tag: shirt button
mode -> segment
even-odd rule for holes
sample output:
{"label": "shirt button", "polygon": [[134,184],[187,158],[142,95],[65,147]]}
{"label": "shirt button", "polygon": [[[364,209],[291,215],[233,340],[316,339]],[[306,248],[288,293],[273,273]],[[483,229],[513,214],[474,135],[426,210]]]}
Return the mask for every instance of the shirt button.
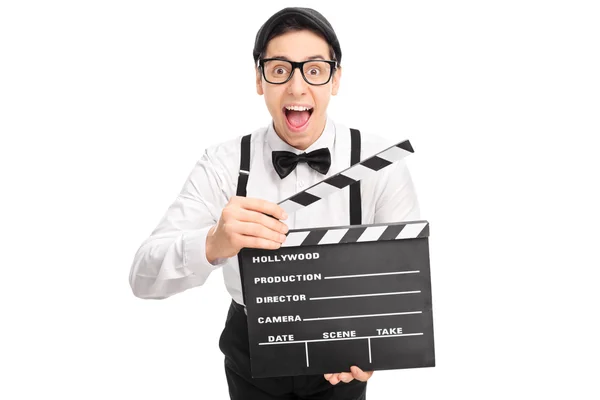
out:
{"label": "shirt button", "polygon": [[303,182],[302,180],[298,182],[298,186],[301,188],[305,187],[304,186],[304,180]]}

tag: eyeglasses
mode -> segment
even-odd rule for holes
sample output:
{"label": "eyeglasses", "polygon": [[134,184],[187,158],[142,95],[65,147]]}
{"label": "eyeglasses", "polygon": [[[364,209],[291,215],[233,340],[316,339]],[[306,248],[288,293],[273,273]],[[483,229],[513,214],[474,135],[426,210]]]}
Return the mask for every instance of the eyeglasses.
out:
{"label": "eyeglasses", "polygon": [[330,81],[334,71],[337,69],[337,61],[325,60],[309,60],[301,62],[296,62],[275,58],[263,59],[259,60],[259,67],[261,68],[264,79],[269,83],[274,84],[283,84],[287,82],[291,79],[296,68],[300,69],[302,76],[307,83],[317,86],[326,84]]}

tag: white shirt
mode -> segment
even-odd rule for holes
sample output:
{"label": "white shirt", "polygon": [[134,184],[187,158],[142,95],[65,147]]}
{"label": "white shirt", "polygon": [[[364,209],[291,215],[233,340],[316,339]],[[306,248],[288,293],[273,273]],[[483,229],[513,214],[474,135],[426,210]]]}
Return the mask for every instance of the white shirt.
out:
{"label": "white shirt", "polygon": [[[130,284],[134,294],[141,298],[165,298],[203,284],[213,271],[221,269],[227,290],[236,302],[243,304],[239,268],[237,256],[216,260],[212,265],[206,258],[206,237],[210,228],[217,223],[222,210],[232,196],[236,195],[241,153],[240,137],[233,140],[208,148],[195,165],[176,199],[166,212],[158,225],[136,252],[130,274]],[[331,153],[331,167],[325,176],[301,162],[292,173],[283,179],[278,176],[272,164],[271,151],[284,150],[298,154],[304,152],[290,146],[279,137],[271,124],[252,133],[250,174],[247,186],[247,197],[261,198],[276,203],[293,195],[349,167],[351,150],[350,129],[327,118],[323,133],[305,152],[327,147]],[[362,224],[401,222],[418,220],[420,211],[413,183],[405,162],[401,160],[381,170],[374,177],[361,180]],[[349,214],[349,187],[338,192],[292,214],[283,222],[293,229],[350,225]],[[390,141],[366,133],[361,130],[361,161],[406,138]]]}

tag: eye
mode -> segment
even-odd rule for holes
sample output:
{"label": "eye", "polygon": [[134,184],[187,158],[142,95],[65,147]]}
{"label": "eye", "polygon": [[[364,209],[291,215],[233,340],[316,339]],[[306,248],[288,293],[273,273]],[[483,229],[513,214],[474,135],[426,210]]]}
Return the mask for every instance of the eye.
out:
{"label": "eye", "polygon": [[281,66],[278,66],[273,69],[273,73],[276,75],[284,75],[288,73],[285,67]]}
{"label": "eye", "polygon": [[306,64],[304,69],[305,75],[309,75],[315,77],[320,75],[324,73],[325,66],[318,62],[313,62],[315,63]]}

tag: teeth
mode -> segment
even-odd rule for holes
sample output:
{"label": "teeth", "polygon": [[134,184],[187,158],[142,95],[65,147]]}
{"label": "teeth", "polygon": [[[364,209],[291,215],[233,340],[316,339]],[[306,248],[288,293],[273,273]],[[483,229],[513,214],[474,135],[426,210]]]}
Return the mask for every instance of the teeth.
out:
{"label": "teeth", "polygon": [[309,107],[299,106],[287,106],[285,107],[287,110],[300,111],[307,111],[313,108]]}

